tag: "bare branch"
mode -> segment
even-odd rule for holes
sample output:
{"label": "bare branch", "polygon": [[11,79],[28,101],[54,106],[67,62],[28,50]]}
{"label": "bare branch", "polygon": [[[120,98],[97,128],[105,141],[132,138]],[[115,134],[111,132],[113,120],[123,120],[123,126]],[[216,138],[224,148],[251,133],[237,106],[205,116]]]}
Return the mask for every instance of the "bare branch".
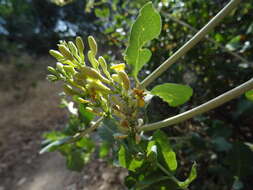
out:
{"label": "bare branch", "polygon": [[209,111],[233,99],[239,96],[249,90],[253,89],[253,78],[248,81],[237,87],[217,97],[197,107],[177,115],[158,122],[153,123],[144,125],[137,130],[142,131],[148,131],[158,129],[164,127],[170,126],[184,121],[192,118],[196,116]]}
{"label": "bare branch", "polygon": [[174,63],[180,58],[184,55],[201,40],[218,24],[220,23],[223,18],[239,4],[241,0],[232,0],[213,18],[197,33],[183,46],[178,50],[169,58],[163,63],[154,71],[146,78],[141,82],[141,86],[145,88],[147,86],[157,78],[164,72]]}

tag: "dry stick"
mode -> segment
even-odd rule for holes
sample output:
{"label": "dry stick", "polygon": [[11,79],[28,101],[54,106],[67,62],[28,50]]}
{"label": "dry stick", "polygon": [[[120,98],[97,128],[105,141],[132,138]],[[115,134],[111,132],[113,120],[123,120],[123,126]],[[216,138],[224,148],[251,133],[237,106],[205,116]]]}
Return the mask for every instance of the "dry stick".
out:
{"label": "dry stick", "polygon": [[197,33],[183,46],[178,50],[169,58],[146,78],[141,82],[141,86],[145,88],[147,86],[157,78],[164,72],[174,63],[180,58],[184,55],[202,39],[222,20],[225,16],[239,4],[241,0],[231,0],[217,15],[213,18]]}
{"label": "dry stick", "polygon": [[[207,35],[205,37],[208,41],[213,43],[217,46],[225,51],[229,54],[237,58],[237,59],[242,61],[242,62],[250,64],[250,62],[235,52],[230,51],[230,50],[219,43],[217,42],[213,39]],[[186,27],[195,32],[198,32],[198,30],[185,22],[181,20],[176,18],[170,14],[164,13],[163,14],[167,17],[168,17],[172,20],[180,24],[181,25]]]}
{"label": "dry stick", "polygon": [[148,131],[158,129],[164,127],[173,125],[181,122],[194,117],[195,116],[199,115],[215,108],[239,96],[245,92],[249,90],[253,89],[253,78],[248,81],[233,89],[213,99],[197,107],[177,115],[158,122],[153,123],[144,125],[137,130],[142,131]]}

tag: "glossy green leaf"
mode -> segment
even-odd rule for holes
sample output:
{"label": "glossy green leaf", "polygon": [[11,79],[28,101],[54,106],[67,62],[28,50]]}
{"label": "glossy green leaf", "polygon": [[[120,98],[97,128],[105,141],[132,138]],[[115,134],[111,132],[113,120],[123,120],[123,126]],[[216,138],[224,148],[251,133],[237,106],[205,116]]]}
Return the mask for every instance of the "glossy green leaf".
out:
{"label": "glossy green leaf", "polygon": [[245,94],[246,98],[249,100],[253,101],[253,90],[249,90],[251,91],[247,91]]}
{"label": "glossy green leaf", "polygon": [[150,2],[146,4],[145,4],[141,10],[139,15],[136,20],[131,29],[129,44],[129,45],[125,53],[125,59],[127,63],[133,67],[133,77],[137,77],[138,73],[141,69],[145,63],[147,63],[150,59],[152,54],[150,50],[142,47],[148,42],[158,37],[161,31],[161,24],[162,24],[160,15],[159,14],[154,8],[151,2]]}
{"label": "glossy green leaf", "polygon": [[179,84],[169,83],[163,83],[165,84],[155,86],[151,91],[152,94],[161,98],[169,104],[170,106],[175,107],[180,105],[183,104],[189,100],[193,93],[193,89],[188,86]]}
{"label": "glossy green leaf", "polygon": [[197,166],[196,163],[194,163],[191,169],[191,171],[189,177],[183,182],[179,182],[178,185],[182,188],[187,188],[193,180],[195,180],[197,176],[197,172],[196,167]]}
{"label": "glossy green leaf", "polygon": [[154,133],[153,137],[156,142],[159,146],[160,150],[167,165],[170,170],[171,171],[175,171],[177,168],[177,164],[176,155],[174,151],[173,151],[171,146],[165,133],[159,130],[158,130]]}

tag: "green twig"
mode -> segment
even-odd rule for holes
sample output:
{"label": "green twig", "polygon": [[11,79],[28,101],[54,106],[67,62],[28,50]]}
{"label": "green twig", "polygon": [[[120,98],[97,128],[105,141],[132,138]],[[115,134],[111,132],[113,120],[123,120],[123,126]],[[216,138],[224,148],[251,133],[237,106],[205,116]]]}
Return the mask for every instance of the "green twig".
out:
{"label": "green twig", "polygon": [[253,78],[248,81],[237,87],[217,97],[197,107],[177,115],[158,122],[153,123],[144,125],[137,130],[142,131],[148,131],[158,129],[164,127],[173,125],[181,122],[211,110],[235,98],[239,96],[249,90],[253,89]]}
{"label": "green twig", "polygon": [[100,123],[103,121],[104,117],[101,117],[93,123],[90,127],[78,133],[74,136],[72,137],[74,138],[70,139],[71,140],[65,143],[72,143],[77,141],[81,138],[85,136],[98,128]]}
{"label": "green twig", "polygon": [[174,63],[180,58],[184,55],[201,40],[218,24],[222,21],[221,20],[239,4],[241,0],[232,0],[213,18],[198,32],[183,46],[178,50],[169,58],[163,63],[154,71],[146,78],[141,82],[141,86],[145,88],[146,87],[157,78],[164,72]]}
{"label": "green twig", "polygon": [[157,163],[157,165],[169,178],[177,184],[181,182],[180,181],[168,171],[159,163]]}
{"label": "green twig", "polygon": [[[205,39],[214,44],[220,48],[225,51],[229,54],[233,56],[239,60],[240,60],[244,63],[250,64],[250,62],[235,52],[230,51],[230,50],[219,43],[212,38],[207,35],[206,34]],[[162,14],[181,25],[186,27],[193,31],[194,32],[198,32],[198,30],[185,22],[181,20],[174,17],[173,15],[165,13],[162,13]]]}

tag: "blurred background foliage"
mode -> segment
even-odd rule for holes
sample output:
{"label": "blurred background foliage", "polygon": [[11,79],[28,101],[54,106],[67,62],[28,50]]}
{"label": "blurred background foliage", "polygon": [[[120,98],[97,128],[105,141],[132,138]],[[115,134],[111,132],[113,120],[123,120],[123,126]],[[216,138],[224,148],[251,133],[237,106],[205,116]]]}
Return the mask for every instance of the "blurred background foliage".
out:
{"label": "blurred background foliage", "polygon": [[[14,55],[18,57],[25,53],[34,56],[44,56],[61,39],[72,40],[77,34],[85,38],[90,34],[98,38],[99,46],[104,48],[99,51],[107,58],[108,62],[123,62],[123,54],[129,35],[130,27],[140,8],[148,0],[50,0],[0,0],[0,51],[1,59]],[[182,166],[186,169],[178,172],[182,177],[194,160],[198,163],[198,178],[192,185],[191,189],[251,189],[252,185],[253,161],[252,151],[253,147],[253,104],[243,96],[226,104],[215,110],[166,130],[173,142]],[[252,1],[243,1],[238,8],[234,11],[202,41],[183,57],[156,81],[152,85],[168,82],[182,83],[190,85],[194,90],[194,95],[190,102],[178,108],[172,108],[160,100],[154,98],[149,106],[146,113],[149,122],[160,120],[184,111],[207,101],[238,85],[251,78],[253,73],[253,6]],[[150,46],[153,53],[152,60],[144,68],[140,75],[141,80],[148,75],[187,41],[221,9],[230,1],[226,0],[153,0],[154,5],[161,13],[163,20],[163,28],[159,39],[153,41]]]}

